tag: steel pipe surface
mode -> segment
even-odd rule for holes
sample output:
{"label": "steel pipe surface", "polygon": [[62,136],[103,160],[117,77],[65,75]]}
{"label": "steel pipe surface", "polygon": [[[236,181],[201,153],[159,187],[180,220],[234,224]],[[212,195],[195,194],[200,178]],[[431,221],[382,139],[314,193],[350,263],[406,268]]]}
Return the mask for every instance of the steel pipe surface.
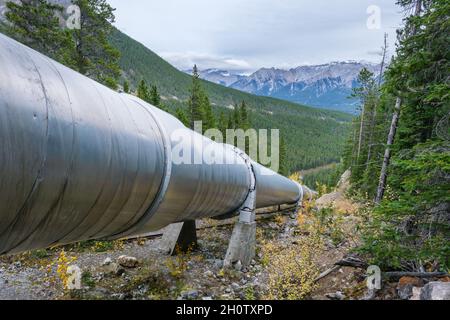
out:
{"label": "steel pipe surface", "polygon": [[[1,34],[0,36],[0,254],[11,253],[92,239],[120,238],[157,230],[175,222],[226,215],[238,210],[249,192],[250,174],[245,162],[232,147],[216,143],[186,128],[173,116],[133,96],[116,92]],[[266,175],[268,169],[253,163],[257,184],[257,207],[263,207],[298,202],[303,194],[301,188],[294,182],[277,174]],[[216,153],[234,159],[234,164],[174,164],[172,150],[180,146],[179,134],[193,137],[191,141],[180,145],[194,155],[201,153],[199,146],[208,147]]]}

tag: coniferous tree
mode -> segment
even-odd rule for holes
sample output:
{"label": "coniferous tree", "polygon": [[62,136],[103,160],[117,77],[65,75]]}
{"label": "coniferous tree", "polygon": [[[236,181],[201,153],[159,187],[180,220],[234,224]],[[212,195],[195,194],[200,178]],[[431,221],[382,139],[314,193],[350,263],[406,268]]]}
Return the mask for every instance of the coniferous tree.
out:
{"label": "coniferous tree", "polygon": [[250,128],[250,123],[247,105],[246,105],[245,101],[242,101],[240,108],[240,125],[242,129],[246,130]]}
{"label": "coniferous tree", "polygon": [[448,196],[450,170],[447,165],[450,161],[450,146],[448,142],[448,115],[450,111],[450,68],[448,43],[450,8],[449,1],[409,0],[402,0],[397,2],[408,10],[413,9],[414,14],[406,20],[405,27],[399,31],[399,42],[396,56],[385,74],[383,87],[377,113],[389,116],[377,118],[377,126],[382,134],[374,134],[374,142],[385,147],[377,149],[381,154],[374,153],[372,162],[382,162],[381,174],[369,166],[365,171],[366,178],[363,184],[368,184],[369,179],[379,181],[374,211],[370,217],[370,224],[364,236],[364,244],[361,250],[370,254],[373,262],[385,269],[444,271],[450,267],[448,244],[450,227],[448,216],[450,209],[450,200]]}
{"label": "coniferous tree", "polygon": [[125,80],[123,85],[123,89],[124,93],[130,93],[130,85],[128,81],[126,80]]}
{"label": "coniferous tree", "polygon": [[212,108],[209,98],[206,93],[202,88],[197,66],[194,64],[192,80],[192,85],[189,99],[188,103],[189,107],[189,116],[191,124],[190,123],[191,129],[194,129],[194,122],[198,121],[202,121],[203,127],[203,132],[209,129],[216,127],[216,122]]}
{"label": "coniferous tree", "polygon": [[236,125],[234,121],[233,113],[229,114],[227,125],[227,129],[236,129]]}
{"label": "coniferous tree", "polygon": [[189,107],[190,128],[194,130],[194,122],[199,121],[204,121],[204,109],[203,111],[204,98],[201,86],[198,70],[196,65],[194,65],[193,71],[191,92],[188,103]]}
{"label": "coniferous tree", "polygon": [[118,63],[120,53],[109,42],[108,38],[113,30],[114,15],[111,6],[104,0],[72,0],[73,4],[80,8],[80,28],[70,30],[61,28],[57,14],[62,15],[63,7],[44,0],[20,0],[19,4],[12,2],[7,3],[8,10],[6,14],[7,19],[12,23],[8,28],[8,34],[25,44],[49,56],[75,70],[114,89],[117,89],[117,79],[120,74]]}
{"label": "coniferous tree", "polygon": [[143,79],[139,82],[137,90],[137,97],[149,103],[151,103],[151,99],[149,89],[145,80]]}
{"label": "coniferous tree", "polygon": [[359,86],[353,89],[352,97],[359,98],[361,103],[360,116],[360,126],[358,144],[357,155],[357,159],[360,158],[363,145],[364,141],[363,141],[365,133],[365,123],[369,109],[371,103],[373,103],[373,97],[375,86],[374,88],[375,83],[374,74],[365,68],[363,68],[360,72],[358,76],[358,80]]}
{"label": "coniferous tree", "polygon": [[218,124],[218,128],[221,132],[224,138],[226,137],[226,132],[228,125],[228,123],[224,112],[222,111],[221,110],[219,117]]}
{"label": "coniferous tree", "polygon": [[[237,127],[234,121],[234,112],[231,112],[228,117],[226,128],[227,129],[232,130],[237,129]],[[225,134],[224,136],[226,140],[225,140],[227,143],[231,142],[232,145],[236,146],[237,143],[236,138],[234,141],[228,141],[228,136],[226,131],[225,129]]]}
{"label": "coniferous tree", "polygon": [[352,96],[358,98],[361,104],[360,113],[358,119],[358,123],[353,122],[354,128],[355,142],[348,141],[354,147],[354,151],[350,152],[347,151],[347,156],[351,155],[352,159],[346,162],[351,164],[352,173],[351,177],[351,181],[354,187],[362,187],[364,178],[368,163],[367,160],[370,148],[372,132],[375,127],[372,122],[372,117],[377,101],[377,89],[374,74],[363,67],[358,76],[358,82],[359,86],[353,89]]}
{"label": "coniferous tree", "polygon": [[210,101],[207,95],[203,92],[202,95],[202,108],[204,112],[204,116],[203,120],[204,124],[203,127],[204,131],[215,128],[217,126],[215,118]]}
{"label": "coniferous tree", "polygon": [[[395,107],[393,112],[391,125],[390,128],[381,171],[379,181],[375,203],[378,204],[382,201],[386,187],[388,170],[391,160],[391,148],[397,133],[397,128],[400,116],[403,99],[399,94],[400,92],[398,91],[394,93],[396,97]],[[432,5],[433,0],[400,0],[396,2],[403,7],[409,9],[414,8],[414,14],[410,17],[408,22],[404,29],[399,32],[399,39],[408,42],[408,38],[415,37],[417,29],[419,26],[414,19],[419,18],[422,11],[422,6],[429,7]],[[392,78],[395,78],[395,60],[389,71]],[[392,88],[399,89],[394,85],[389,86],[387,83],[387,88],[391,88],[391,95],[392,93]],[[401,57],[399,57],[400,63],[396,64],[401,66],[403,61]],[[404,74],[401,72],[396,75],[402,78]],[[402,49],[404,49],[408,46],[404,46],[404,48],[399,48],[398,52],[401,53]],[[397,79],[396,80],[404,81],[404,79]]]}
{"label": "coniferous tree", "polygon": [[234,123],[234,118],[232,113],[231,112],[228,116],[227,129],[236,129],[236,125]]}
{"label": "coniferous tree", "polygon": [[117,80],[120,74],[120,69],[118,63],[120,55],[119,51],[111,45],[108,38],[111,34],[113,30],[112,23],[115,21],[114,10],[105,0],[72,0],[73,4],[79,6],[81,15],[80,24],[80,28],[72,31],[75,42],[75,52],[76,66],[78,71],[114,89],[117,87]]}
{"label": "coniferous tree", "polygon": [[191,126],[190,125],[190,121],[188,116],[184,110],[180,108],[177,108],[176,111],[176,117],[187,127]]}
{"label": "coniferous tree", "polygon": [[240,129],[242,124],[241,121],[242,121],[241,116],[240,108],[239,108],[238,104],[236,104],[234,105],[233,114],[233,118],[234,128],[239,129]]}
{"label": "coniferous tree", "polygon": [[281,175],[288,176],[289,172],[288,173],[287,154],[287,150],[285,141],[282,135],[280,138],[279,163],[279,172]]}
{"label": "coniferous tree", "polygon": [[161,97],[156,86],[154,85],[152,85],[150,91],[149,95],[150,95],[149,99],[151,104],[157,107],[160,107],[161,105]]}
{"label": "coniferous tree", "polygon": [[72,38],[69,30],[64,30],[60,27],[57,13],[62,13],[63,7],[58,5],[52,4],[44,0],[22,0],[18,3],[12,2],[6,2],[7,8],[6,17],[10,24],[5,26],[9,35],[26,45],[70,67],[74,67],[74,57],[75,43]]}
{"label": "coniferous tree", "polygon": [[371,113],[369,123],[369,129],[368,146],[366,166],[365,170],[368,172],[370,167],[375,170],[376,166],[373,165],[374,151],[376,151],[376,144],[374,143],[374,139],[379,129],[377,125],[377,121],[378,111],[381,95],[381,87],[383,79],[384,70],[386,63],[387,54],[388,46],[388,35],[389,34],[385,33],[384,38],[384,42],[381,53],[382,57],[380,67],[380,71],[378,75],[378,82],[376,87],[374,90],[374,98],[373,96],[374,104]]}

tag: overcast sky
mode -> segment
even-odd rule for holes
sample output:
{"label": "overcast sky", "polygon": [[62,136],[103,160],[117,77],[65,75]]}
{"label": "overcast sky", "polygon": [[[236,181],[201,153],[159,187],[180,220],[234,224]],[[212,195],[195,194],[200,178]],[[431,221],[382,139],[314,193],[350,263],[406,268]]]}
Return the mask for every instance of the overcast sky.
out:
{"label": "overcast sky", "polygon": [[[403,14],[393,0],[125,0],[108,0],[111,5],[116,8],[116,27],[142,43],[180,69],[190,69],[194,63],[198,64],[200,69],[219,68],[242,72],[250,72],[262,67],[274,67],[289,68],[307,64],[319,64],[333,61],[354,60],[379,61],[379,53],[383,40],[383,34],[388,32],[391,52],[395,50],[396,29],[401,25]],[[380,10],[379,20],[377,8]]]}

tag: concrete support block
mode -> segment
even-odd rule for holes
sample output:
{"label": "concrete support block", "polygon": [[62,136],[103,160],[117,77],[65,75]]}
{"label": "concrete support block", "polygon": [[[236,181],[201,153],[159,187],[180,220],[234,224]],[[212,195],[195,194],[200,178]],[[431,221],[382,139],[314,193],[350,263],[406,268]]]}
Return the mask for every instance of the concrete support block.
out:
{"label": "concrete support block", "polygon": [[224,263],[224,267],[229,267],[236,263],[240,261],[243,266],[249,266],[252,260],[255,256],[256,240],[256,222],[243,222],[239,221],[235,225],[229,245],[225,258]]}
{"label": "concrete support block", "polygon": [[173,224],[166,228],[162,238],[161,249],[164,252],[171,255],[175,255],[178,250],[182,252],[186,252],[190,250],[196,249],[198,245],[197,243],[196,222],[194,221],[188,221],[184,222],[178,223]]}

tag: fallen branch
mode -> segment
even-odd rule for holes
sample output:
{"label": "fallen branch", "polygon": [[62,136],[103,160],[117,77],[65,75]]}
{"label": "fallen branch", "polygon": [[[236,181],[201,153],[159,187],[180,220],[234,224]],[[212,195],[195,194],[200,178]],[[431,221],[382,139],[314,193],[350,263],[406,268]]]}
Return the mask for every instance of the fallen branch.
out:
{"label": "fallen branch", "polygon": [[[406,277],[427,278],[437,278],[450,276],[450,274],[443,272],[381,272],[385,278],[397,278]],[[362,269],[367,269],[369,265],[367,263],[356,257],[347,257],[335,263],[335,266],[359,268]]]}
{"label": "fallen branch", "polygon": [[407,277],[426,278],[435,278],[446,277],[450,276],[450,274],[443,272],[382,272],[383,276],[387,278],[398,278]]}
{"label": "fallen branch", "polygon": [[317,282],[324,278],[330,274],[340,269],[342,267],[337,265],[336,265],[331,268],[325,271],[318,276],[314,281],[315,282]]}
{"label": "fallen branch", "polygon": [[367,269],[369,265],[365,262],[358,258],[354,257],[347,257],[335,263],[336,266],[347,267],[359,268],[363,269]]}

